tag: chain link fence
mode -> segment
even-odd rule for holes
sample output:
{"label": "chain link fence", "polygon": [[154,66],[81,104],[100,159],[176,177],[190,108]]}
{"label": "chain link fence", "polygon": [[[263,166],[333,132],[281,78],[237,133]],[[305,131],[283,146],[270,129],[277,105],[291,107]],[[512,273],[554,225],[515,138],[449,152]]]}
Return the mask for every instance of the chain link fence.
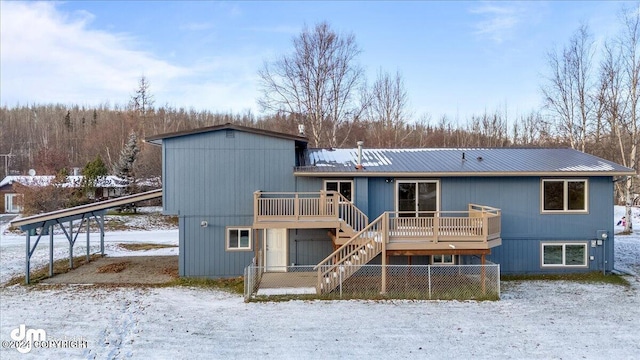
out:
{"label": "chain link fence", "polygon": [[[323,278],[319,278],[319,274],[325,273],[322,268],[314,270],[314,266],[300,266],[284,267],[266,272],[263,267],[253,265],[245,268],[245,301],[264,299],[275,297],[313,299],[407,299],[448,300],[498,300],[500,296],[500,268],[496,263],[486,265],[388,265],[384,267],[380,265],[371,265],[357,266],[357,269],[347,269],[347,265],[336,268]],[[344,273],[353,275],[343,278]]]}

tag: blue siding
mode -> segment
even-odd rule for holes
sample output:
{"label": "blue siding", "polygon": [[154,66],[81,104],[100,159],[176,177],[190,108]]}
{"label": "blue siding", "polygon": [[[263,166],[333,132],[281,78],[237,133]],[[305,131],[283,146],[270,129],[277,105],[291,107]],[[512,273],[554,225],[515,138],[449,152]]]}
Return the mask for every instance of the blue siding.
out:
{"label": "blue siding", "polygon": [[[295,141],[232,130],[219,131],[167,139],[163,140],[163,169],[164,213],[180,215],[180,274],[184,276],[205,277],[224,277],[241,275],[245,266],[250,262],[254,255],[252,251],[225,251],[225,226],[251,226],[253,221],[253,193],[258,190],[269,191],[295,191],[295,180],[292,170],[295,164]],[[210,225],[204,228],[199,225],[204,220]]]}
{"label": "blue siding", "polygon": [[333,252],[332,242],[327,233],[326,229],[293,229],[289,231],[289,262],[298,265],[316,265]]}
{"label": "blue siding", "polygon": [[[596,240],[597,230],[607,230],[611,240],[605,242],[607,257],[607,270],[613,269],[613,185],[611,177],[589,177],[589,214],[541,214],[541,177],[472,177],[458,178],[440,178],[441,211],[466,211],[469,203],[498,207],[502,210],[502,245],[493,249],[489,260],[501,264],[502,271],[506,273],[525,272],[552,272],[575,271],[580,269],[565,270],[556,268],[541,269],[541,242],[558,241],[576,241],[588,243],[589,256],[594,256],[594,261],[588,261],[588,270],[602,269],[603,254],[605,250],[603,246],[591,247],[590,240]],[[373,219],[385,211],[395,210],[395,183],[387,183],[384,178],[368,178],[368,216]],[[363,196],[359,191],[357,196]]]}
{"label": "blue siding", "polygon": [[369,219],[373,220],[380,216],[384,211],[393,211],[395,208],[394,201],[395,203],[395,182],[386,182],[385,178],[376,177],[374,178],[369,178],[368,185],[369,208],[368,215]]}
{"label": "blue siding", "polygon": [[305,177],[297,177],[296,180],[296,187],[295,192],[317,192],[323,189],[323,179],[319,178]]}
{"label": "blue siding", "polygon": [[[369,178],[364,178],[360,177],[354,179],[353,200],[354,205],[356,206],[368,216],[369,216],[369,192],[368,188]],[[371,217],[370,220],[374,220]]]}

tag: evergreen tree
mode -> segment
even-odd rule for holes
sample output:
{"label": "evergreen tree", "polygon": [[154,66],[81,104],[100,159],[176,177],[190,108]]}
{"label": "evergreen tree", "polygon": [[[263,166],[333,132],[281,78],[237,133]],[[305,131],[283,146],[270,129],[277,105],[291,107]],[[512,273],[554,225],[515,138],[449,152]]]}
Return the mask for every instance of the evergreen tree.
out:
{"label": "evergreen tree", "polygon": [[68,110],[67,113],[64,118],[64,123],[65,127],[69,130],[71,130],[72,125],[71,123],[71,119],[70,110]]}
{"label": "evergreen tree", "polygon": [[131,184],[134,179],[134,164],[140,151],[137,142],[137,136],[134,131],[130,133],[129,139],[127,143],[122,150],[120,154],[119,160],[114,169],[117,176],[127,181]]}
{"label": "evergreen tree", "polygon": [[87,163],[83,170],[83,183],[82,185],[86,193],[90,192],[95,190],[97,181],[104,176],[108,175],[108,170],[105,164],[100,156],[98,155],[95,160],[91,161]]}

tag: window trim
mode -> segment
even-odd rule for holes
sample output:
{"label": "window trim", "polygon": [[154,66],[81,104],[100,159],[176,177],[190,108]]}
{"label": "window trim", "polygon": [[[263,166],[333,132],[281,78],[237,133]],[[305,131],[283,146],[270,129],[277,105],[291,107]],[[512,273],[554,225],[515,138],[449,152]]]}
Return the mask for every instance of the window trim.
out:
{"label": "window trim", "polygon": [[[241,226],[227,226],[225,229],[225,251],[252,251],[253,239],[253,230],[251,227]],[[231,231],[239,231],[247,230],[249,234],[249,243],[248,247],[240,247],[240,237],[238,233],[238,247],[230,247],[230,235]]]}
{"label": "window trim", "polygon": [[351,198],[349,201],[350,203],[354,203],[355,193],[355,187],[354,180],[352,179],[323,179],[323,187],[324,191],[330,191],[328,190],[327,189],[327,183],[332,182],[336,182],[338,185],[338,193],[340,193],[340,183],[350,183],[351,185]]}
{"label": "window trim", "polygon": [[[455,265],[456,263],[456,256],[451,254],[438,254],[434,255],[431,255],[431,264],[434,265]],[[445,256],[451,256],[451,261],[449,262],[445,262],[444,260]],[[441,261],[435,261],[435,256],[439,256],[441,257]]]}
{"label": "window trim", "polygon": [[[589,181],[585,178],[542,178],[540,184],[540,212],[543,214],[589,214]],[[563,210],[545,210],[545,193],[544,186],[546,182],[563,182]],[[568,197],[568,182],[584,182],[584,198],[585,210],[569,210]]]}
{"label": "window trim", "polygon": [[[557,241],[555,242],[541,242],[540,253],[540,262],[541,268],[589,268],[589,247],[586,241]],[[566,265],[566,245],[576,245],[583,246],[584,250],[584,265]],[[544,264],[544,250],[545,246],[562,246],[562,264]]]}

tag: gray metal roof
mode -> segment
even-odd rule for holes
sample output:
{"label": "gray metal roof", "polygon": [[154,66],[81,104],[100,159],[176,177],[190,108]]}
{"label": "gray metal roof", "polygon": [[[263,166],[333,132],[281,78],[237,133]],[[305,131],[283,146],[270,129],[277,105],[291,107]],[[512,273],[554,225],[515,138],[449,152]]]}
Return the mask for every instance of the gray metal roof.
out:
{"label": "gray metal roof", "polygon": [[144,141],[155,145],[161,145],[163,140],[177,137],[188,136],[198,134],[223,130],[234,130],[268,136],[293,140],[307,144],[308,140],[306,137],[267,130],[260,129],[227,123],[226,124],[204,127],[196,129],[162,134],[147,137]]}
{"label": "gray metal roof", "polygon": [[595,156],[571,149],[529,148],[434,148],[430,149],[362,149],[362,170],[356,169],[358,149],[309,149],[307,155],[307,166],[296,168],[296,175],[305,176],[327,175],[342,176],[357,176],[378,175],[414,176],[418,175],[429,176],[474,176],[521,175],[596,176],[635,175],[634,170]]}

